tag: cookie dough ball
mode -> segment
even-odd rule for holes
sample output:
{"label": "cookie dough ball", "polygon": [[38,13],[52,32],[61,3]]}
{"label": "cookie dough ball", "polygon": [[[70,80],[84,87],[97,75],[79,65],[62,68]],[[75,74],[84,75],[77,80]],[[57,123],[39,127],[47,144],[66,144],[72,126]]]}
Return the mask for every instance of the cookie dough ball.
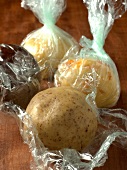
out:
{"label": "cookie dough ball", "polygon": [[27,51],[22,47],[17,45],[9,44],[0,44],[0,73],[1,71],[0,78],[0,100],[1,102],[12,101],[16,104],[20,106],[25,109],[31,99],[39,90],[39,81],[33,76],[40,70],[38,65],[33,56]]}
{"label": "cookie dough ball", "polygon": [[78,44],[73,37],[59,28],[55,26],[54,27],[49,29],[49,28],[45,26],[29,34],[25,40],[23,41],[21,45],[31,53],[35,58],[39,65],[42,70],[41,74],[40,75],[41,79],[43,79],[52,78],[54,74],[58,67],[58,65],[61,60],[64,56],[67,51],[73,46],[78,46]]}
{"label": "cookie dough ball", "polygon": [[58,70],[55,75],[55,86],[71,86],[81,91],[86,94],[90,93],[94,90],[96,90],[96,98],[95,98],[97,106],[100,108],[111,107],[115,105],[119,98],[120,94],[120,88],[118,78],[113,71],[113,70],[110,66],[105,63],[98,60],[90,59],[69,59],[71,60],[66,60],[62,63],[59,66]]}
{"label": "cookie dough ball", "polygon": [[40,92],[33,97],[28,106],[26,110],[26,111],[30,116],[38,132],[38,134],[41,140],[44,144],[45,146],[52,150],[56,150],[64,148],[72,148],[77,150],[80,151],[90,143],[94,137],[97,129],[97,120],[95,111],[93,111],[91,106],[86,102],[85,98],[86,96],[81,92],[77,90],[70,87],[57,87],[59,88],[53,87],[55,88],[50,88],[41,92]]}

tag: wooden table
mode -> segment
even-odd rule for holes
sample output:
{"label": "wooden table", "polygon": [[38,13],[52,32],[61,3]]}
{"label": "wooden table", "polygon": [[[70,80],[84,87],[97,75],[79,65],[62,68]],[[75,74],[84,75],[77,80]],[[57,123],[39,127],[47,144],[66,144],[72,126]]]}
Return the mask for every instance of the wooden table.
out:
{"label": "wooden table", "polygon": [[[0,170],[30,170],[30,165],[31,155],[27,145],[24,144],[22,139],[19,133],[19,130],[16,122],[14,118],[5,114],[0,112]],[[20,44],[24,37],[31,31],[41,27],[41,25],[38,21],[34,16],[32,12],[28,10],[24,10],[24,9],[20,7],[20,0],[0,0],[0,43]],[[127,40],[127,13],[120,19],[116,20],[114,25],[107,38],[105,44],[105,50],[115,62],[117,66],[120,78],[121,86],[121,94],[120,98],[116,107],[119,107],[127,110],[127,64],[126,60],[127,56],[127,46],[126,48]],[[81,36],[81,35],[85,35],[89,38],[93,38],[91,36],[87,19],[87,11],[81,0],[68,0],[68,5],[66,10],[61,17],[57,23],[57,25],[75,37],[78,42]],[[127,153],[125,150],[118,148],[114,146],[111,146],[108,152],[108,159],[103,167],[97,168],[99,170],[127,170]]]}

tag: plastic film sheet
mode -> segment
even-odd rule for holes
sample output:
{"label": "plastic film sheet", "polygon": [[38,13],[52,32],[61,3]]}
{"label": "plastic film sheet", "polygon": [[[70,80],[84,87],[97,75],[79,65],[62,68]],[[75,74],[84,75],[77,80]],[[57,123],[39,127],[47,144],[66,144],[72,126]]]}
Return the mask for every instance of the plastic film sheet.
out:
{"label": "plastic film sheet", "polygon": [[[99,118],[100,118],[97,132],[95,137],[91,144],[87,147],[81,152],[77,152],[76,150],[72,149],[67,149],[67,148],[60,150],[52,151],[47,148],[45,148],[43,144],[38,137],[38,135],[29,115],[17,105],[13,105],[10,103],[4,103],[0,108],[4,112],[9,114],[16,118],[19,125],[20,133],[23,138],[24,142],[29,146],[31,152],[34,159],[34,162],[31,163],[31,169],[35,170],[35,169],[39,170],[46,169],[78,169],[91,170],[97,167],[103,166],[105,162],[108,158],[107,151],[112,143],[114,142],[115,145],[121,147],[127,150],[127,113],[125,110],[119,109],[102,109],[98,110],[99,114]],[[28,126],[28,131],[24,130],[24,126]]]}

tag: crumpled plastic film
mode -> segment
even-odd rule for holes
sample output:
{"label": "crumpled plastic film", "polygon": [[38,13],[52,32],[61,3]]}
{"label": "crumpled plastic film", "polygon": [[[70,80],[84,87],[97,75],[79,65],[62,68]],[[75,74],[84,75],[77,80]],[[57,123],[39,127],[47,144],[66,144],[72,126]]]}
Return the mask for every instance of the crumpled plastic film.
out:
{"label": "crumpled plastic film", "polygon": [[[103,48],[105,40],[110,30],[114,23],[115,19],[122,17],[122,15],[126,12],[127,8],[127,4],[126,0],[118,0],[120,1],[112,0],[100,0],[96,1],[92,0],[83,0],[83,1],[87,7],[88,11],[88,18],[92,35],[93,35],[93,41],[90,40],[83,36],[81,39],[81,45],[84,46],[84,44],[86,44],[88,45],[88,48],[92,48],[95,52],[101,55],[106,54]],[[84,43],[83,45],[83,41]]]}
{"label": "crumpled plastic film", "polygon": [[78,46],[78,44],[74,38],[69,34],[58,27],[55,24],[62,13],[65,10],[66,6],[66,1],[64,0],[35,0],[22,0],[21,5],[23,8],[27,8],[31,10],[38,19],[43,25],[42,27],[29,33],[26,37],[22,42],[21,45],[25,48],[34,56],[38,63],[42,71],[40,75],[40,82],[42,78],[43,79],[47,79],[52,82],[53,76],[57,68],[60,61],[71,46]]}
{"label": "crumpled plastic film", "polygon": [[48,24],[48,22],[52,24],[53,23],[55,24],[61,15],[62,13],[66,8],[66,0],[52,0],[54,1],[46,0],[35,0],[37,1],[31,0],[33,1],[27,0],[22,0],[21,4],[21,8],[22,7],[26,9],[28,8],[29,9],[35,14],[38,19],[39,19],[40,23],[45,24],[45,23]]}
{"label": "crumpled plastic film", "polygon": [[[58,169],[71,169],[71,170],[75,169],[79,170],[81,169],[88,170],[92,170],[96,167],[98,167],[103,166],[105,162],[108,158],[107,151],[112,143],[115,141],[115,145],[117,145],[122,148],[127,149],[127,111],[120,109],[99,109],[100,119],[98,130],[94,139],[91,144],[87,147],[81,152],[80,153],[75,150],[71,149],[64,149],[55,151],[51,151],[47,148],[45,148],[43,144],[38,137],[38,135],[29,115],[22,109],[20,107],[9,102],[0,105],[0,110],[11,115],[16,118],[17,121],[19,125],[20,133],[23,138],[24,142],[28,145],[34,159],[34,162],[31,163],[31,169],[34,170],[51,169],[49,170]],[[28,126],[27,130],[23,130],[25,126]]]}
{"label": "crumpled plastic film", "polygon": [[39,91],[40,87],[38,79],[35,76],[40,70],[38,65],[33,56],[29,53],[22,47],[17,45],[7,44],[0,44],[0,103],[2,103],[6,101],[12,101],[16,104],[20,105],[21,107],[26,108],[27,105],[32,97]]}
{"label": "crumpled plastic film", "polygon": [[93,36],[93,40],[88,39],[83,35],[80,40],[81,49],[78,54],[73,50],[77,47],[72,47],[67,53],[59,65],[54,77],[55,77],[55,86],[71,86],[81,91],[86,94],[90,94],[90,93],[94,92],[96,96],[95,99],[97,106],[101,108],[108,108],[116,105],[120,95],[120,85],[119,78],[116,66],[113,61],[105,51],[103,47],[107,36],[111,28],[114,23],[114,20],[122,16],[126,11],[126,1],[98,0],[100,1],[88,0],[82,1],[85,3],[88,9],[88,19],[90,26],[91,32]]}

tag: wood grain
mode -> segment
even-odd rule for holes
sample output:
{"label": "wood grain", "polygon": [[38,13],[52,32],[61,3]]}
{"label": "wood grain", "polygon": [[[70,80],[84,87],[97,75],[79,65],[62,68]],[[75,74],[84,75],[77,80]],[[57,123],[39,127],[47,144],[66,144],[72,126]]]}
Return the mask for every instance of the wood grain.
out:
{"label": "wood grain", "polygon": [[[24,144],[19,132],[18,126],[14,118],[4,113],[0,112],[0,170],[29,170],[30,166],[31,154],[30,154],[28,146]],[[39,22],[35,17],[31,11],[21,8],[20,4],[21,0],[0,0],[0,43],[20,44],[27,34],[32,31],[42,26]],[[115,21],[114,25],[107,38],[104,47],[106,51],[116,64],[119,73],[121,86],[121,95],[116,108],[122,108],[127,110],[127,49],[126,45],[127,43],[127,12],[123,17]],[[89,25],[87,19],[87,11],[84,5],[81,0],[68,0],[67,8],[57,23],[58,26],[66,31],[72,35],[78,41],[83,34],[89,38],[93,38],[90,33]],[[102,170],[127,170],[127,163],[126,159],[127,157],[127,153],[125,150],[118,148],[114,146],[111,146],[108,152],[108,159],[103,167],[97,168],[95,169]]]}

